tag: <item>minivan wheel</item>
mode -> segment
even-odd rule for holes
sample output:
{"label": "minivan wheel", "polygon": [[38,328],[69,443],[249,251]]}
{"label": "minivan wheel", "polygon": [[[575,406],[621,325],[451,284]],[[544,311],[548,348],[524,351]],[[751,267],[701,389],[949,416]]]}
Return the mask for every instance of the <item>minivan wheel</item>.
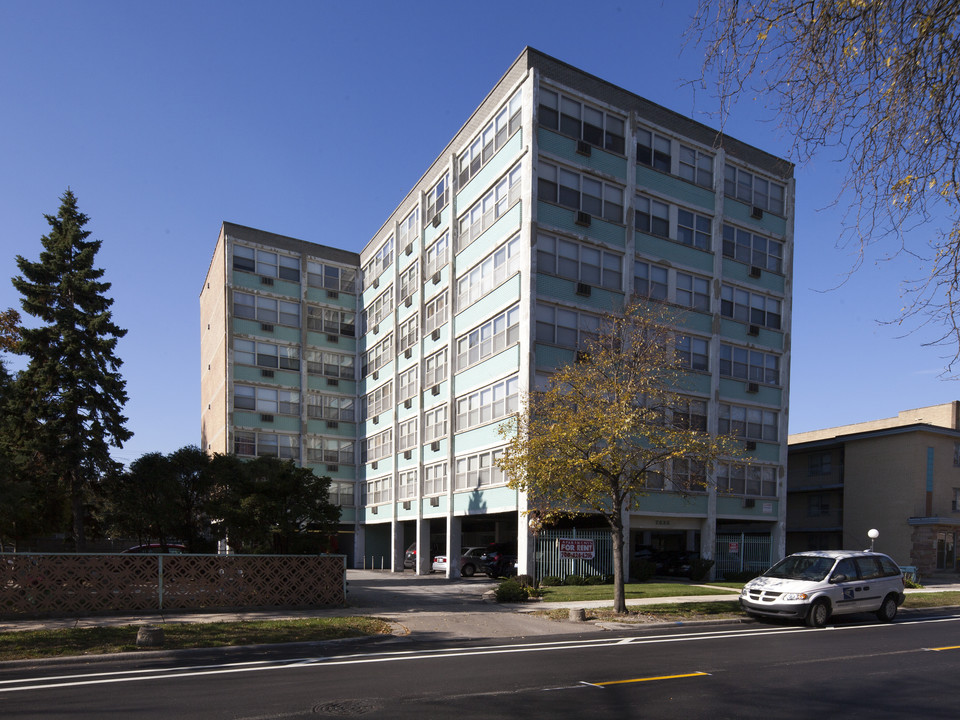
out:
{"label": "minivan wheel", "polygon": [[892,622],[896,616],[898,608],[896,598],[892,595],[888,595],[883,601],[876,613],[877,618],[882,622]]}
{"label": "minivan wheel", "polygon": [[806,618],[806,623],[809,627],[820,628],[825,626],[830,614],[830,610],[828,602],[824,600],[818,600],[813,603]]}

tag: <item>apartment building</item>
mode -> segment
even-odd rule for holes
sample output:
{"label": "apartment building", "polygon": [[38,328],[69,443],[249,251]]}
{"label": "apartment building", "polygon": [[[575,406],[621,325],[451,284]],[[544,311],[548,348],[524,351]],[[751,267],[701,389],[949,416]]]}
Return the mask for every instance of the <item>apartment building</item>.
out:
{"label": "apartment building", "polygon": [[207,451],[288,457],[334,478],[333,491],[342,508],[342,548],[354,566],[401,568],[406,546],[419,547],[417,571],[428,572],[431,547],[456,557],[463,546],[516,542],[522,571],[535,573],[536,547],[524,516],[526,497],[509,487],[494,463],[505,442],[497,430],[528,391],[574,357],[579,342],[597,328],[600,317],[639,296],[673,304],[684,310],[679,348],[688,372],[684,413],[693,425],[742,437],[745,456],[717,467],[703,493],[675,493],[672,467],[629,514],[630,547],[698,551],[733,569],[750,546],[765,562],[783,555],[794,194],[791,164],[527,47],[358,255],[343,250],[224,223],[202,293],[202,442]]}
{"label": "apartment building", "polygon": [[894,417],[797,434],[789,436],[788,484],[787,553],[811,549],[865,548],[871,544],[867,534],[871,528],[880,532],[874,546],[904,565],[916,567],[922,577],[939,572],[953,573],[959,571],[956,544],[960,537],[960,402],[954,402],[903,411]]}

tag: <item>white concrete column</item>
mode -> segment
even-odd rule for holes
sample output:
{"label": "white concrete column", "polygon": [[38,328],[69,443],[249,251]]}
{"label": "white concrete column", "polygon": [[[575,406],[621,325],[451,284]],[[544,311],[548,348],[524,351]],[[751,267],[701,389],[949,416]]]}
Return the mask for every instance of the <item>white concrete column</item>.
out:
{"label": "white concrete column", "polygon": [[430,522],[422,518],[418,517],[416,521],[416,531],[417,553],[414,571],[418,575],[430,574],[433,561],[430,542]]}
{"label": "white concrete column", "polygon": [[405,549],[403,541],[403,526],[395,517],[391,522],[391,569],[395,572],[403,572],[404,568],[404,553]]}
{"label": "white concrete column", "polygon": [[460,561],[462,546],[462,521],[460,517],[450,514],[447,518],[447,540],[446,545],[447,567],[447,579],[456,579],[461,577],[460,568]]}

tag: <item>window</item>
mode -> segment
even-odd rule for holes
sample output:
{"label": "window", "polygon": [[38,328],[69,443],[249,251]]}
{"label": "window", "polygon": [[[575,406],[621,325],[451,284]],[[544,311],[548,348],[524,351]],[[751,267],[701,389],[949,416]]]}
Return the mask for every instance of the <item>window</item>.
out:
{"label": "window", "polygon": [[447,292],[445,291],[426,303],[424,311],[424,333],[430,333],[444,324],[448,318],[448,313]]}
{"label": "window", "polygon": [[448,351],[445,347],[444,349],[431,355],[424,360],[424,387],[431,387],[445,380],[447,376],[447,355]]}
{"label": "window", "polygon": [[355,327],[356,313],[334,308],[307,305],[307,329],[315,332],[333,335],[342,335],[350,337],[354,337],[356,333]]}
{"label": "window", "polygon": [[392,501],[392,478],[388,476],[381,478],[368,480],[366,484],[366,492],[367,504],[374,505]]}
{"label": "window", "polygon": [[426,249],[425,256],[425,277],[431,277],[443,267],[448,261],[449,239],[449,233],[445,232],[439,239]]}
{"label": "window", "polygon": [[362,355],[362,364],[361,377],[365,377],[369,374],[375,372],[389,363],[393,360],[393,348],[392,335],[387,335],[384,339]]}
{"label": "window", "polygon": [[355,422],[355,406],[353,398],[347,396],[325,395],[314,393],[307,393],[307,417],[335,421]]}
{"label": "window", "polygon": [[457,413],[456,418],[456,430],[461,431],[497,420],[516,412],[518,408],[518,376],[513,376],[458,398],[456,402]]}
{"label": "window", "polygon": [[703,250],[709,251],[711,247],[711,232],[712,222],[709,217],[702,216],[686,210],[678,209],[677,222],[677,240],[683,244]]}
{"label": "window", "polygon": [[400,224],[397,239],[399,248],[404,249],[417,238],[417,228],[419,217],[419,208],[415,208]]}
{"label": "window", "polygon": [[615,290],[622,290],[622,256],[617,254],[547,234],[540,234],[537,239],[537,271],[592,285]]}
{"label": "window", "polygon": [[594,314],[538,303],[536,307],[536,341],[574,348],[579,347],[589,339],[595,338],[599,330],[600,324],[600,317]]}
{"label": "window", "polygon": [[418,473],[416,469],[412,469],[398,472],[398,500],[410,499],[417,497],[418,483]]}
{"label": "window", "polygon": [[772,442],[778,442],[778,414],[772,411],[720,403],[719,408],[719,416],[718,433],[722,435],[731,435],[745,439]]}
{"label": "window", "polygon": [[402,352],[413,347],[417,343],[419,335],[419,321],[418,314],[414,313],[411,317],[400,323],[398,330],[398,352]]}
{"label": "window", "polygon": [[380,433],[369,437],[361,441],[361,463],[375,462],[392,454],[391,448],[392,442],[392,429],[388,428]]}
{"label": "window", "polygon": [[446,436],[447,432],[447,406],[443,405],[424,412],[424,442],[429,442],[440,439]]}
{"label": "window", "polygon": [[538,191],[538,199],[585,212],[595,217],[600,217],[611,222],[623,223],[623,188],[606,183],[592,177],[541,161],[539,168]]}
{"label": "window", "polygon": [[342,464],[353,465],[355,461],[354,454],[354,441],[350,439],[307,436],[305,441],[307,458],[308,462],[315,463]]}
{"label": "window", "polygon": [[519,90],[497,113],[494,118],[480,133],[459,157],[458,162],[458,187],[463,188],[466,184],[495,154],[520,127],[521,94]]}
{"label": "window", "polygon": [[782,272],[783,252],[783,243],[728,225],[723,225],[723,255],[747,264],[758,267],[778,273]]}
{"label": "window", "polygon": [[321,262],[308,260],[307,265],[307,282],[310,287],[320,288],[336,292],[356,293],[356,283],[357,270],[350,268],[345,268]]}
{"label": "window", "polygon": [[679,176],[689,181],[707,188],[713,188],[713,157],[695,149],[681,144],[679,148]]}
{"label": "window", "polygon": [[300,282],[300,262],[298,258],[281,255],[277,253],[257,250],[239,245],[233,245],[233,269],[256,273],[260,275],[279,278],[296,282]]}
{"label": "window", "polygon": [[672,422],[675,427],[686,430],[707,431],[707,401],[690,398],[678,398],[677,402],[672,409]]}
{"label": "window", "polygon": [[720,376],[736,378],[747,381],[775,385],[780,385],[780,359],[778,355],[751,349],[722,344],[720,348]]}
{"label": "window", "polygon": [[457,283],[458,301],[458,307],[463,309],[467,307],[502,283],[506,278],[513,275],[519,268],[520,245],[519,236],[514,236],[495,250],[469,271],[459,278]]}
{"label": "window", "polygon": [[676,304],[688,308],[705,312],[710,312],[710,283],[706,278],[685,274],[677,271],[676,276]]}
{"label": "window", "polygon": [[521,166],[517,164],[487,193],[459,218],[459,227],[458,250],[462,250],[466,248],[515,204],[520,200],[521,178]]}
{"label": "window", "polygon": [[328,492],[328,498],[331,503],[340,506],[352,506],[355,504],[354,497],[354,484],[351,482],[339,481],[333,480],[330,484]]}
{"label": "window", "polygon": [[730,286],[724,285],[721,289],[721,315],[741,322],[777,330],[781,329],[781,301],[767,296]]}
{"label": "window", "polygon": [[263,323],[288,325],[294,327],[300,327],[300,303],[292,302],[234,291],[234,303],[233,310],[235,317],[253,319]]}
{"label": "window", "polygon": [[275,457],[297,461],[299,460],[299,436],[291,435],[246,431],[236,431],[234,438],[234,453],[242,456]]}
{"label": "window", "polygon": [[720,463],[717,468],[717,478],[718,490],[736,495],[750,495],[764,497],[777,497],[777,468],[768,466],[746,465],[735,463]]}
{"label": "window", "polygon": [[442,462],[424,467],[423,496],[434,495],[447,492],[448,488],[447,482],[448,470],[448,466],[446,462]]}
{"label": "window", "polygon": [[353,356],[344,354],[313,349],[307,349],[304,354],[307,365],[307,373],[315,375],[320,375],[332,378],[341,378],[351,380],[355,378],[355,362]]}
{"label": "window", "polygon": [[624,120],[615,116],[556,92],[541,88],[539,94],[538,120],[540,125],[595,146],[623,155],[625,151]]}
{"label": "window", "polygon": [[440,212],[449,202],[449,196],[450,192],[449,183],[449,174],[444,174],[432,189],[427,193],[426,200],[425,224],[431,222],[436,214]]}
{"label": "window", "polygon": [[498,353],[507,347],[517,342],[519,338],[519,306],[515,305],[482,325],[457,338],[457,368],[462,370]]}
{"label": "window", "polygon": [[369,330],[376,326],[392,312],[393,308],[393,296],[392,287],[389,287],[372,301],[363,312],[364,326],[365,330]]}
{"label": "window", "polygon": [[299,415],[299,392],[274,388],[257,387],[237,384],[234,387],[234,408],[238,410],[250,410],[266,414]]}
{"label": "window", "polygon": [[815,494],[808,495],[807,517],[816,517],[830,515],[830,509],[829,498],[827,495]]}
{"label": "window", "polygon": [[832,457],[830,451],[808,455],[808,476],[828,476],[832,474]]}
{"label": "window", "polygon": [[687,336],[677,337],[675,350],[679,364],[685,369],[700,371],[708,371],[709,367],[709,341],[701,338],[694,338]]}
{"label": "window", "polygon": [[784,215],[784,185],[772,182],[731,165],[727,164],[724,169],[724,195],[735,198],[753,206],[780,215]]}
{"label": "window", "polygon": [[398,438],[397,451],[400,452],[410,449],[417,445],[417,418],[415,417],[408,420],[398,423]]}
{"label": "window", "polygon": [[634,215],[636,229],[644,233],[670,238],[669,206],[665,203],[638,195],[636,199],[636,207]]}
{"label": "window", "polygon": [[637,128],[637,162],[667,173],[671,172],[671,141],[667,138],[643,129]]}
{"label": "window", "polygon": [[369,287],[390,264],[392,264],[394,255],[394,239],[392,235],[378,249],[373,256],[363,268],[363,278],[364,288]]}
{"label": "window", "polygon": [[672,461],[670,482],[673,489],[677,490],[698,492],[707,489],[706,469],[703,463],[684,458],[677,458]]}
{"label": "window", "polygon": [[407,298],[411,296],[417,289],[419,282],[419,263],[415,261],[401,273],[399,278],[398,297],[398,303],[402,303]]}
{"label": "window", "polygon": [[484,452],[456,459],[455,490],[471,490],[486,486],[505,483],[506,479],[503,473],[495,464],[496,459],[503,453],[502,449]]}
{"label": "window", "polygon": [[277,368],[287,370],[300,370],[299,348],[295,346],[287,346],[234,338],[234,363],[270,368]]}
{"label": "window", "polygon": [[652,300],[666,300],[668,296],[668,272],[666,268],[642,261],[636,259],[634,269],[634,293],[638,296],[648,298]]}
{"label": "window", "polygon": [[397,377],[397,402],[400,403],[415,396],[416,392],[417,369],[419,369],[415,366],[400,373]]}
{"label": "window", "polygon": [[387,382],[371,391],[364,396],[366,418],[374,418],[393,407],[393,385],[391,380]]}

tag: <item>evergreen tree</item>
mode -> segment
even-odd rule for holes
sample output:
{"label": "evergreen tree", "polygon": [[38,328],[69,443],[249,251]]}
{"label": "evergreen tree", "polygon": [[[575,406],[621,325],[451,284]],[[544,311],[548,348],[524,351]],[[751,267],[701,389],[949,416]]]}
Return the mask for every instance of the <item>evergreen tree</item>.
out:
{"label": "evergreen tree", "polygon": [[89,240],[90,232],[83,229],[89,218],[78,210],[76,196],[68,189],[62,197],[57,216],[45,215],[52,231],[41,239],[43,249],[37,263],[18,255],[16,261],[21,273],[12,282],[22,296],[22,311],[40,321],[37,327],[23,327],[16,351],[30,360],[18,379],[21,393],[22,431],[19,438],[20,450],[41,462],[69,502],[73,537],[77,551],[85,548],[87,510],[100,479],[120,468],[109,454],[110,446],[118,447],[133,434],[126,429],[122,408],[127,399],[125,383],[119,372],[121,361],[115,354],[117,341],[127,333],[113,323],[110,308],[114,301],[106,296],[111,284],[101,281],[104,271],[93,266],[101,241]]}

